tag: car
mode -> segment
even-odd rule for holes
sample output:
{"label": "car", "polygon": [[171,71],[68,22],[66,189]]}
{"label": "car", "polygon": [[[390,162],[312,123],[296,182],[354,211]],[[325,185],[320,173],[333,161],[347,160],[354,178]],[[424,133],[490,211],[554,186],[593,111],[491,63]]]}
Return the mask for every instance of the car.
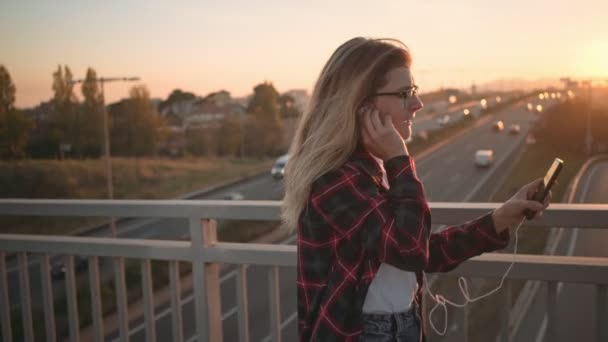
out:
{"label": "car", "polygon": [[285,167],[289,158],[290,157],[286,154],[278,158],[275,162],[271,170],[271,174],[273,178],[273,179],[278,180],[283,178],[284,177]]}
{"label": "car", "polygon": [[440,117],[436,120],[437,124],[441,125],[439,126],[444,126],[448,124],[450,120],[450,116],[446,114]]}
{"label": "car", "polygon": [[[51,256],[50,261],[51,273],[51,277],[56,279],[64,277],[66,272],[65,261],[64,256]],[[74,262],[75,272],[86,270],[88,267],[88,260],[86,256],[76,255],[74,258]]]}
{"label": "car", "polygon": [[497,122],[496,120],[492,126],[493,130],[497,132],[502,132],[500,131],[504,130],[504,125],[503,121],[499,120]]}
{"label": "car", "polygon": [[518,124],[511,124],[509,128],[509,134],[514,135],[518,135],[520,133],[521,129],[520,125]]}
{"label": "car", "polygon": [[416,134],[416,139],[420,139],[424,141],[428,140],[429,136],[428,132],[426,130],[422,130]]}
{"label": "car", "polygon": [[244,200],[244,195],[238,192],[229,192],[231,193],[227,193],[223,196],[223,200]]}
{"label": "car", "polygon": [[494,151],[490,149],[486,149],[482,150],[478,150],[475,152],[474,161],[476,167],[488,167],[492,165],[493,161]]}

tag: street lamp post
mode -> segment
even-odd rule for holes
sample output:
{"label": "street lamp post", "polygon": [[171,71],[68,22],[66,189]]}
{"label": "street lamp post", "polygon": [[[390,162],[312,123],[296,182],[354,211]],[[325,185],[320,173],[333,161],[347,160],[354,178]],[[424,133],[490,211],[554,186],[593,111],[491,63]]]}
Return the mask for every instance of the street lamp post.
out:
{"label": "street lamp post", "polygon": [[239,112],[239,127],[240,141],[239,145],[240,158],[244,158],[244,136],[245,138],[243,121],[244,114],[243,112]]}
{"label": "street lamp post", "polygon": [[588,105],[589,107],[587,111],[586,133],[585,146],[585,151],[588,158],[592,154],[592,142],[593,140],[591,130],[591,113],[592,107],[591,109],[592,103],[592,80],[584,81],[583,84],[587,86],[588,94]]}
{"label": "street lamp post", "polygon": [[[104,148],[106,175],[109,199],[113,199],[113,188],[109,137],[108,116],[105,104],[104,83],[109,82],[121,82],[139,81],[139,77],[118,77],[106,78],[103,77],[94,79],[84,79],[72,81],[73,83],[94,82],[100,82],[101,88],[101,99],[104,130]],[[126,303],[126,298],[121,298],[117,295],[117,310],[120,324],[118,329],[121,340],[128,340],[128,326],[126,323],[129,317],[123,317],[123,312],[127,312]],[[113,265],[116,288],[125,288],[124,257],[113,257]],[[110,217],[110,224],[112,238],[117,236],[117,231],[114,217]]]}
{"label": "street lamp post", "polygon": [[[109,82],[128,82],[139,81],[140,77],[109,77],[111,78],[99,77],[101,78],[89,79],[85,79],[71,80],[71,84],[91,82],[99,82],[101,90],[101,103],[103,120],[104,146],[105,172],[106,176],[107,190],[109,199],[113,199],[113,185],[110,148],[109,137],[109,133],[108,114],[106,108],[105,102],[104,83]],[[113,237],[117,237],[116,227],[114,218],[111,218],[111,232]]]}

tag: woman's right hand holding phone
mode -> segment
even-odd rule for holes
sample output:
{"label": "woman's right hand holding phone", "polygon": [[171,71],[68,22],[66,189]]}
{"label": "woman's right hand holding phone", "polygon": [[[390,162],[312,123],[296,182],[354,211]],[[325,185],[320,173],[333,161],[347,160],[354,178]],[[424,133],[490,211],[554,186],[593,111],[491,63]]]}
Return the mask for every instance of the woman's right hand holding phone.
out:
{"label": "woman's right hand holding phone", "polygon": [[542,216],[544,210],[549,206],[552,196],[551,190],[542,203],[532,200],[534,194],[539,188],[543,182],[543,178],[539,178],[534,181],[524,186],[507,201],[499,207],[491,214],[494,221],[495,228],[497,233],[500,233],[511,226],[517,225],[523,219],[525,210],[527,209],[535,212],[535,217],[539,217]]}
{"label": "woman's right hand holding phone", "polygon": [[362,142],[367,151],[384,161],[391,159],[398,156],[409,154],[405,143],[394,126],[391,119],[388,115],[381,116],[380,112],[374,108],[367,108],[363,107],[360,111],[362,127]]}

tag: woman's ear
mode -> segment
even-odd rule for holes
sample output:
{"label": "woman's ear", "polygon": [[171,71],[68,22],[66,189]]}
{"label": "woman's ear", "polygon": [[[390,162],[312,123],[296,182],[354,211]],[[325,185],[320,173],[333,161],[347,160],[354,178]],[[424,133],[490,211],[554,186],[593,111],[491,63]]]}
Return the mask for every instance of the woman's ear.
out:
{"label": "woman's ear", "polygon": [[358,108],[357,112],[359,115],[363,115],[368,109],[367,103],[366,105],[365,103],[363,104]]}
{"label": "woman's ear", "polygon": [[365,101],[360,107],[358,111],[359,114],[363,114],[375,108],[375,104],[371,101]]}

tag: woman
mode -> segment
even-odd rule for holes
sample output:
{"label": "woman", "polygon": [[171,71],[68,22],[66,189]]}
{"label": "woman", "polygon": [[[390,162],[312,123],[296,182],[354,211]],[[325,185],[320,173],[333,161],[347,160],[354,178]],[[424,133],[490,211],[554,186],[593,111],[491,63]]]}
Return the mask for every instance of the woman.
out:
{"label": "woman", "polygon": [[398,40],[354,38],[339,46],[324,67],[315,86],[307,112],[303,116],[289,153],[290,159],[286,168],[286,194],[284,200],[283,217],[286,225],[298,231],[298,324],[301,341],[417,341],[425,339],[420,316],[424,272],[447,272],[468,258],[506,247],[509,241],[508,227],[521,221],[524,209],[528,208],[539,213],[549,205],[527,200],[542,180],[538,180],[521,189],[514,197],[492,212],[462,225],[447,228],[439,233],[430,233],[431,216],[422,185],[416,174],[414,161],[409,155],[405,142],[411,135],[412,120],[422,107],[410,68],[412,59],[407,48]]}

